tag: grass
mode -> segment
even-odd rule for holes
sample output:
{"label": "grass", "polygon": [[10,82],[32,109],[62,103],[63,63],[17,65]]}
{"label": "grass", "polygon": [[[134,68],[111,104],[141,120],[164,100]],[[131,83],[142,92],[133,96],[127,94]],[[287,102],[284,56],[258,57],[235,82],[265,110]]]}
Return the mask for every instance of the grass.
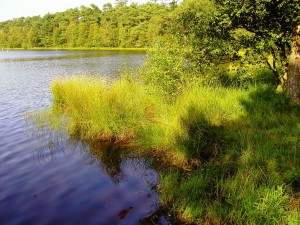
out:
{"label": "grass", "polygon": [[94,78],[76,77],[67,79],[59,78],[52,85],[54,100],[49,119],[59,124],[63,115],[64,120],[69,132],[85,140],[107,141],[141,151],[155,157],[169,167],[161,172],[161,182],[159,186],[162,205],[178,217],[182,224],[300,224],[300,108],[296,105],[292,105],[283,93],[277,93],[274,88],[265,84],[245,88],[215,87],[192,85],[173,98],[168,98],[159,90],[131,79],[122,78],[110,83]]}
{"label": "grass", "polygon": [[[217,143],[216,136],[218,127],[227,116],[227,119],[235,116],[233,109],[241,113],[241,106],[236,104],[230,104],[230,107],[223,108],[217,106],[229,105],[227,101],[231,101],[233,96],[237,97],[242,94],[237,91],[224,89],[215,89],[207,87],[196,87],[178,97],[177,101],[166,101],[162,96],[160,92],[145,85],[125,79],[120,79],[110,84],[103,80],[99,80],[94,78],[80,77],[65,79],[59,79],[54,82],[52,86],[52,90],[54,99],[53,106],[53,112],[59,117],[62,113],[69,118],[68,130],[71,134],[76,135],[85,140],[100,140],[127,143],[154,154],[162,155],[164,153],[168,152],[167,162],[173,165],[180,166],[188,165],[190,161],[204,153],[202,151],[222,143]],[[207,97],[214,91],[215,101],[210,101]],[[211,115],[209,121],[206,119],[208,112]],[[229,98],[222,98],[225,94]]]}
{"label": "grass", "polygon": [[[277,93],[274,89],[267,86],[246,90],[239,90],[239,96],[230,90],[231,95],[222,95],[225,106],[213,95],[214,90],[206,97],[223,111],[222,116],[214,120],[216,113],[206,114],[211,124],[218,125],[217,129],[218,137],[216,143],[219,139],[223,144],[216,145],[215,153],[208,158],[202,157],[201,164],[198,168],[187,175],[178,169],[172,169],[161,177],[161,185],[162,201],[167,206],[177,206],[172,208],[182,221],[193,222],[197,224],[218,224],[222,223],[229,224],[299,224],[300,220],[299,182],[300,156],[299,150],[300,138],[300,115],[299,106],[291,106],[283,93]],[[193,143],[194,138],[188,142]]]}
{"label": "grass", "polygon": [[138,134],[139,129],[154,120],[152,111],[160,110],[156,101],[155,97],[142,88],[137,84],[123,79],[117,81],[110,85],[105,80],[95,80],[94,78],[80,77],[66,79],[61,79],[54,82],[52,88],[54,100],[53,108],[55,112],[64,113],[70,117],[69,131],[73,134],[79,134],[82,139],[94,139],[120,141],[127,141],[134,140]]}

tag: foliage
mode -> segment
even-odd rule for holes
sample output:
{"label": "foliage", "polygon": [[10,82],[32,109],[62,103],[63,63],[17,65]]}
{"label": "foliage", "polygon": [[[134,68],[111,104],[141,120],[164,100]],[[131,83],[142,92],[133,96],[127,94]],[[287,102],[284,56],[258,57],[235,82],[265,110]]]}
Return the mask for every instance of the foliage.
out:
{"label": "foliage", "polygon": [[184,0],[171,14],[171,21],[169,31],[171,37],[162,41],[158,39],[157,45],[148,52],[148,57],[143,74],[146,82],[154,84],[169,93],[175,94],[190,83],[200,81],[204,84],[245,86],[262,82],[278,84],[279,80],[277,71],[273,68],[278,64],[276,60],[270,56],[268,52],[264,50],[263,54],[257,54],[255,43],[252,41],[257,38],[254,33],[242,28],[235,28],[223,26],[224,21],[219,21],[221,11],[220,6],[209,0],[194,1],[196,0]]}
{"label": "foliage", "polygon": [[[300,115],[299,106],[291,104],[290,99],[283,93],[277,91],[275,85],[283,76],[293,30],[298,21],[300,7],[299,0],[277,0],[238,1],[183,0],[182,4],[169,6],[155,3],[125,5],[127,1],[116,1],[116,8],[106,4],[103,12],[94,6],[67,11],[70,19],[65,20],[62,14],[51,14],[33,19],[31,35],[25,43],[19,34],[7,40],[7,33],[20,33],[22,23],[32,24],[25,19],[0,23],[0,40],[4,40],[12,46],[17,47],[26,43],[30,46],[43,46],[96,47],[100,46],[141,47],[153,46],[149,49],[147,61],[136,77],[122,78],[109,83],[97,79],[79,78],[55,81],[52,87],[54,101],[51,113],[59,122],[62,115],[67,119],[68,128],[72,135],[77,135],[86,140],[110,141],[114,144],[124,143],[154,157],[160,162],[171,167],[161,172],[161,183],[159,187],[162,194],[161,198],[163,206],[178,216],[183,223],[210,224],[300,224],[299,171],[300,166],[299,143]],[[15,26],[6,26],[11,23]]]}
{"label": "foliage", "polygon": [[27,17],[23,17],[3,22],[0,23],[0,47],[8,48],[59,47],[57,48],[67,47],[71,48],[82,47],[148,47],[154,43],[155,38],[164,36],[167,22],[165,18],[168,13],[171,9],[167,6],[163,4],[153,3],[149,3],[138,5],[133,4],[128,7],[125,0],[116,1],[115,8],[110,4],[105,4],[102,11],[93,3],[89,7],[83,6],[52,14],[49,13],[43,16]]}
{"label": "foliage", "polygon": [[[224,38],[232,39],[231,36],[231,32],[241,28],[253,36],[251,37],[244,35],[236,40],[245,48],[250,48],[248,54],[258,53],[257,57],[262,58],[277,75],[283,76],[285,72],[287,60],[290,53],[292,36],[293,33],[299,20],[300,10],[300,1],[298,0],[286,1],[288,0],[277,1],[263,0],[255,1],[254,5],[252,1],[231,1],[229,0],[223,1],[216,0],[216,4],[218,8],[215,18],[212,22],[212,26],[215,26],[214,31],[218,33]],[[270,63],[268,56],[271,55],[274,63]]]}
{"label": "foliage", "polygon": [[217,76],[219,65],[240,62],[239,67],[242,71],[248,70],[252,66],[266,68],[274,72],[282,84],[286,78],[287,60],[290,53],[292,36],[300,17],[300,7],[299,0],[285,1],[276,1],[264,0],[256,1],[255,4],[251,1],[219,1],[203,0],[199,1],[193,0],[185,0],[175,9],[172,15],[173,25],[171,32],[180,40],[181,46],[191,46],[192,57],[189,59],[202,75],[213,69]]}
{"label": "foliage", "polygon": [[175,94],[181,91],[183,87],[187,85],[193,78],[192,68],[188,59],[191,50],[187,47],[181,49],[180,46],[176,40],[172,41],[174,42],[161,41],[157,43],[154,47],[148,50],[147,55],[147,59],[143,68],[141,72],[141,77],[144,82],[160,88],[163,93],[176,95]]}

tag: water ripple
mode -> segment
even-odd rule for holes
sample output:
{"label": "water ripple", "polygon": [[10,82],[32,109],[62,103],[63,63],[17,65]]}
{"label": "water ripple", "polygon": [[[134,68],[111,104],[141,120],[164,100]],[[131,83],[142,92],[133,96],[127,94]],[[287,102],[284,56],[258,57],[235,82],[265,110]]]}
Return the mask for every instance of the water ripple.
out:
{"label": "water ripple", "polygon": [[105,150],[91,146],[73,139],[66,135],[52,134],[46,131],[40,133],[27,123],[23,118],[30,112],[39,111],[49,106],[51,102],[50,84],[57,75],[66,76],[73,74],[91,73],[113,78],[126,60],[130,67],[142,65],[143,58],[140,53],[128,55],[124,53],[117,55],[113,52],[107,52],[102,56],[100,52],[42,51],[14,51],[12,52],[0,52],[0,194],[0,223],[5,225],[34,224],[44,225],[51,224],[101,224],[137,224],[141,220],[155,212],[159,207],[157,194],[153,188],[158,182],[157,172],[151,168],[152,162],[147,159],[119,154],[112,160],[108,160],[100,154]]}

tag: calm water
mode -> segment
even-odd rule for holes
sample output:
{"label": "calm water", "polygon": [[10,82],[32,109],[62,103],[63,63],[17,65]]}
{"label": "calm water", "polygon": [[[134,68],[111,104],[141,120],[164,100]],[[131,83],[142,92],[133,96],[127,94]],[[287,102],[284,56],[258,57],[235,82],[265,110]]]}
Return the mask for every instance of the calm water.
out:
{"label": "calm water", "polygon": [[147,159],[123,155],[118,150],[108,146],[90,146],[66,136],[52,134],[45,130],[41,131],[30,125],[26,124],[24,117],[29,112],[35,112],[51,105],[50,83],[56,76],[67,76],[79,74],[96,74],[103,77],[114,78],[119,70],[123,68],[125,64],[129,67],[141,66],[144,61],[144,54],[140,52],[127,53],[123,52],[103,51],[0,51],[0,224],[10,225],[15,224],[73,224],[98,224],[138,224],[144,219],[158,210],[157,194],[153,188],[158,182],[157,172],[151,167],[151,161]]}

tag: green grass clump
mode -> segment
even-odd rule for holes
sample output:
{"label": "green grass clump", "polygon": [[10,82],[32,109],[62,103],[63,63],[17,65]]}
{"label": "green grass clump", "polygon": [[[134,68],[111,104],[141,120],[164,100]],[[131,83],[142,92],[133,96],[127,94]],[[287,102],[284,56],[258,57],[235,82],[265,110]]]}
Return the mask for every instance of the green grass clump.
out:
{"label": "green grass clump", "polygon": [[70,119],[70,123],[68,127],[70,133],[80,135],[80,138],[87,139],[113,140],[118,141],[128,141],[136,138],[140,128],[155,120],[153,112],[160,110],[157,98],[151,94],[136,83],[127,81],[126,79],[121,79],[109,84],[105,81],[94,78],[80,77],[65,79],[59,79],[54,82],[52,86],[53,98],[53,107],[54,111],[66,114]]}

